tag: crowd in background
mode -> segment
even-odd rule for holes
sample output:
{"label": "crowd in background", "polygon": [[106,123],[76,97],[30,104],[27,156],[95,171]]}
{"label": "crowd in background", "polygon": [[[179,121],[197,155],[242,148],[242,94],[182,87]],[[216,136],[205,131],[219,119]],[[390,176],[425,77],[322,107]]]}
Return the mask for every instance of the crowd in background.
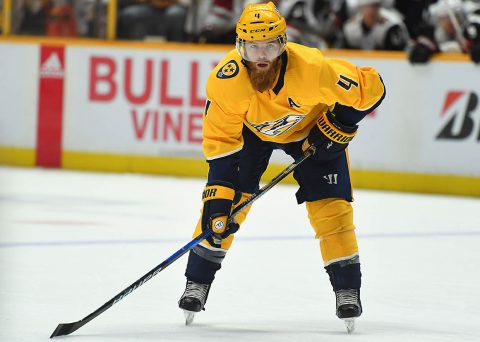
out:
{"label": "crowd in background", "polygon": [[[467,52],[475,63],[480,63],[480,0],[276,0],[275,3],[287,22],[287,40],[322,49],[330,48],[407,51],[411,63],[427,63],[433,54],[441,52]],[[117,0],[117,38],[131,40],[162,40],[167,41],[230,44],[234,44],[236,22],[246,4],[266,1],[226,0]],[[13,34],[105,38],[108,0],[13,0],[11,30]]]}

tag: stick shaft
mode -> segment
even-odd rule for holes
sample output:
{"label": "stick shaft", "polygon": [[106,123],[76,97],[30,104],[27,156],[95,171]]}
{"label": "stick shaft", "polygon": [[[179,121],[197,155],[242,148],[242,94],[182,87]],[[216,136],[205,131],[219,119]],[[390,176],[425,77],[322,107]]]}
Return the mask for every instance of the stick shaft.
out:
{"label": "stick shaft", "polygon": [[299,165],[308,158],[315,153],[315,147],[312,145],[297,159],[274,178],[270,182],[253,194],[233,210],[231,215],[229,219],[230,222],[234,220],[237,215],[246,208],[272,188],[291,173]]}
{"label": "stick shaft", "polygon": [[51,336],[51,338],[56,336],[67,335],[77,330],[84,325],[95,318],[108,309],[123,299],[155,276],[164,269],[186,253],[204,239],[211,235],[212,231],[207,231],[199,235],[192,240],[165,260],[129,286],[115,296],[99,308],[79,321],[73,323],[59,324],[54,332]]}
{"label": "stick shaft", "polygon": [[[77,330],[123,299],[155,276],[164,269],[197,245],[203,240],[211,235],[213,231],[204,231],[160,264],[148,272],[143,276],[115,296],[99,308],[79,321],[70,323],[59,324],[53,333],[50,338],[58,336],[67,335]],[[277,184],[295,169],[299,165],[308,158],[315,152],[315,148],[311,146],[296,160],[278,175],[270,182],[253,194],[233,210],[230,219],[233,220],[238,213],[250,205]]]}

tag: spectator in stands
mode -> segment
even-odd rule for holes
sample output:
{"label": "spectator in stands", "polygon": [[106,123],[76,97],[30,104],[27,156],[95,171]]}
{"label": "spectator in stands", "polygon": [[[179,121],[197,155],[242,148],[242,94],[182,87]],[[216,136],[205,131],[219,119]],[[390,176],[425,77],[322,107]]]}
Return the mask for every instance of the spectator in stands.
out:
{"label": "spectator in stands", "polygon": [[471,58],[474,63],[480,63],[480,2],[453,0],[441,0],[429,6],[428,11],[429,17],[423,28],[423,32],[418,37],[409,53],[409,59],[412,64],[420,64],[427,63],[431,58],[433,54],[441,52],[460,52],[469,53]]}
{"label": "spectator in stands", "polygon": [[426,0],[396,0],[394,4],[395,9],[396,9],[402,14],[404,23],[407,28],[410,38],[415,39],[419,36],[419,29],[423,20],[423,14],[426,7]]}
{"label": "spectator in stands", "polygon": [[[18,2],[14,2],[14,6],[18,6],[19,10],[18,14],[18,26],[11,32],[28,35],[45,35],[46,33],[47,19],[53,3],[49,0],[18,0]],[[15,22],[17,18],[14,18],[11,22]]]}
{"label": "spectator in stands", "polygon": [[202,1],[197,1],[197,8],[190,11],[187,29],[190,34],[193,41],[205,43],[231,44],[235,42],[235,26],[238,18],[244,6],[247,1],[243,0],[204,0]]}
{"label": "spectator in stands", "polygon": [[239,14],[238,8],[243,4],[243,0],[211,0],[203,2],[203,7],[199,12],[197,18],[197,26],[196,31],[192,32],[194,41],[205,43],[232,44],[235,40],[235,30],[236,20]]}
{"label": "spectator in stands", "polygon": [[46,36],[67,37],[77,37],[77,26],[73,7],[72,2],[74,0],[54,0],[51,5],[49,9],[47,18],[46,23]]}
{"label": "spectator in stands", "polygon": [[284,17],[287,23],[287,39],[292,42],[300,43],[300,44],[324,49],[331,45],[336,37],[335,24],[335,18],[332,12],[331,7],[331,0],[281,0],[278,8]]}
{"label": "spectator in stands", "polygon": [[[334,14],[336,18],[337,26],[341,30],[346,21],[355,15],[359,12],[359,0],[330,0],[331,7]],[[382,3],[383,7],[389,8],[393,7],[394,0],[383,0]]]}
{"label": "spectator in stands", "polygon": [[[195,1],[191,1],[191,5],[195,4],[197,6],[190,6],[190,9],[187,20],[187,31],[193,41],[204,43],[233,44],[235,41],[235,29],[237,21],[245,6],[250,3],[265,3],[269,1],[255,0],[199,0]],[[278,0],[273,0],[275,4],[279,2]]]}
{"label": "spectator in stands", "polygon": [[91,37],[104,38],[106,37],[107,23],[107,8],[109,0],[74,0],[74,6],[78,35],[85,37]]}
{"label": "spectator in stands", "polygon": [[407,29],[400,14],[394,9],[384,7],[382,0],[358,0],[359,12],[347,21],[343,28],[343,37],[341,47],[353,49],[374,50],[402,50],[406,49],[409,38]]}
{"label": "spectator in stands", "polygon": [[185,22],[187,14],[187,6],[178,0],[119,0],[118,25],[118,38],[141,40],[149,36],[162,37],[169,41],[186,41],[185,28]]}

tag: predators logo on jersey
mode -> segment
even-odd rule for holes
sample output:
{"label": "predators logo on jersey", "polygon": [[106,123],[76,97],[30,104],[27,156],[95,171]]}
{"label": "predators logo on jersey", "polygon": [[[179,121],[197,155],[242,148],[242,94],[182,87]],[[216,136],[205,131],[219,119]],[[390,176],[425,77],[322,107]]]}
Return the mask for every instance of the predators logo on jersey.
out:
{"label": "predators logo on jersey", "polygon": [[235,60],[231,60],[221,67],[217,74],[217,77],[223,79],[231,78],[237,75],[239,71],[239,68],[237,63]]}
{"label": "predators logo on jersey", "polygon": [[264,134],[268,136],[276,136],[280,135],[284,133],[290,129],[304,119],[305,115],[288,114],[290,115],[285,116],[280,119],[273,121],[266,122],[258,124],[248,123],[253,127],[260,133]]}

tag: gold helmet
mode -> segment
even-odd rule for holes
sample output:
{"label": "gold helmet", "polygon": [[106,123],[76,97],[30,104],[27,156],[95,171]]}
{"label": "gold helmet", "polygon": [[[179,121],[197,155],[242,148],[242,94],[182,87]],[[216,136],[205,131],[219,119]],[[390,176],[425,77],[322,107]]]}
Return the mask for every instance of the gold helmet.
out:
{"label": "gold helmet", "polygon": [[245,50],[245,41],[272,41],[276,40],[279,44],[278,56],[285,50],[286,40],[286,21],[278,11],[273,3],[270,2],[266,4],[248,4],[245,8],[236,25],[236,47],[243,59],[250,60]]}
{"label": "gold helmet", "polygon": [[278,11],[273,3],[269,2],[268,4],[248,4],[245,8],[236,25],[236,33],[239,38],[245,40],[266,40],[278,37],[286,34],[286,21]]}

